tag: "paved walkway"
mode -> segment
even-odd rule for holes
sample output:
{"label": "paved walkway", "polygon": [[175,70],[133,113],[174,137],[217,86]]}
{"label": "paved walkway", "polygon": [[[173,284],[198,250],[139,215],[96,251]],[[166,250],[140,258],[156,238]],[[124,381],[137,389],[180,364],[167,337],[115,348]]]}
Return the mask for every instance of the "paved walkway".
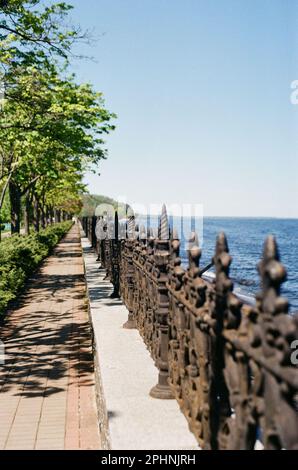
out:
{"label": "paved walkway", "polygon": [[54,254],[44,263],[42,268],[27,290],[21,305],[9,314],[3,327],[0,328],[0,337],[5,344],[5,365],[0,366],[0,449],[100,449],[99,430],[95,398],[95,392],[91,337],[85,293],[82,256],[77,226],[74,226],[66,237],[58,246]]}

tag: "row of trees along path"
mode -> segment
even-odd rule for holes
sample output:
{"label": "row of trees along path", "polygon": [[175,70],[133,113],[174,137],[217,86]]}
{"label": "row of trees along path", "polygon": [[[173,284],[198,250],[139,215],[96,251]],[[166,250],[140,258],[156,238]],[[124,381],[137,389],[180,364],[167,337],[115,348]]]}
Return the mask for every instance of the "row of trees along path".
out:
{"label": "row of trees along path", "polygon": [[[102,94],[89,83],[81,83],[73,73],[72,61],[77,58],[75,53],[80,43],[91,42],[90,34],[72,23],[69,13],[73,7],[62,1],[22,0],[0,0],[0,223],[10,223],[12,234],[20,233],[22,221],[26,235],[33,229],[37,231],[54,220],[58,221],[66,213],[77,214],[82,206],[81,196],[86,190],[82,179],[87,171],[97,172],[99,163],[107,154],[103,137],[114,129],[113,121],[116,116],[106,109]],[[81,251],[78,235],[78,229],[76,225],[45,263],[30,285],[19,306],[7,314],[5,324],[0,327],[0,337],[6,348],[6,363],[0,367],[0,448],[5,449],[98,449],[100,445],[96,408],[90,326],[88,321]]]}
{"label": "row of trees along path", "polygon": [[81,42],[91,41],[90,35],[77,26],[72,26],[69,13],[73,7],[63,2],[56,3],[38,0],[0,1],[0,222],[11,223],[11,233],[19,233],[22,220],[26,234],[32,225],[36,231],[46,225],[47,220],[59,217],[59,212],[78,213],[81,203],[81,195],[84,191],[83,176],[87,171],[97,172],[99,163],[107,154],[103,137],[115,128],[112,122],[115,116],[106,109],[102,93],[95,90],[91,83],[80,83],[70,68],[71,61],[76,59],[73,48]]}
{"label": "row of trees along path", "polygon": [[26,292],[16,308],[9,312],[4,323],[0,328],[0,336],[5,344],[6,359],[4,365],[0,366],[0,449],[100,449],[99,425],[96,406],[95,385],[92,352],[92,340],[87,307],[83,265],[78,226],[74,225],[68,234],[57,247],[53,255],[47,259],[30,283]]}

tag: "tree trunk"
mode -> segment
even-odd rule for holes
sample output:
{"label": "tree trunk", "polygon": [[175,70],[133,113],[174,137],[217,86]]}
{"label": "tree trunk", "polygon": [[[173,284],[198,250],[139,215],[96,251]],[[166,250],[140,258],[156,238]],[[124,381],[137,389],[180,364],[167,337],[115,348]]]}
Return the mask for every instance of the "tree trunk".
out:
{"label": "tree trunk", "polygon": [[34,230],[37,232],[39,232],[40,226],[40,210],[38,201],[36,197],[34,197],[34,205],[33,207],[34,211],[34,216],[33,220]]}
{"label": "tree trunk", "polygon": [[41,225],[44,230],[46,227],[46,217],[44,207],[42,207],[41,210]]}
{"label": "tree trunk", "polygon": [[31,205],[31,201],[30,196],[28,191],[25,198],[25,208],[24,221],[25,235],[29,235],[30,233],[30,215]]}
{"label": "tree trunk", "polygon": [[19,186],[12,180],[10,180],[9,185],[9,191],[11,210],[11,234],[20,233],[20,229],[21,207],[21,192]]}
{"label": "tree trunk", "polygon": [[50,223],[50,210],[48,206],[46,206],[45,213],[45,217],[46,225],[47,227]]}
{"label": "tree trunk", "polygon": [[53,225],[53,220],[55,215],[54,211],[52,207],[50,207],[50,224]]}

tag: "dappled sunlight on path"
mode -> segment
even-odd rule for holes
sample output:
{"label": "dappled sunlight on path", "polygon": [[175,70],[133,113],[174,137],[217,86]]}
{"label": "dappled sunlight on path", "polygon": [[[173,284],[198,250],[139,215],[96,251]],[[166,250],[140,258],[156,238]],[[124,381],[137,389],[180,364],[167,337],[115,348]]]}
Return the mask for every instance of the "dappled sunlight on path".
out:
{"label": "dappled sunlight on path", "polygon": [[85,294],[84,272],[77,226],[74,226],[64,240],[59,244],[54,253],[45,263],[29,285],[18,306],[10,312],[0,330],[0,336],[5,345],[5,365],[0,366],[0,449],[100,449],[99,432],[95,396],[95,384],[92,351],[92,337]]}

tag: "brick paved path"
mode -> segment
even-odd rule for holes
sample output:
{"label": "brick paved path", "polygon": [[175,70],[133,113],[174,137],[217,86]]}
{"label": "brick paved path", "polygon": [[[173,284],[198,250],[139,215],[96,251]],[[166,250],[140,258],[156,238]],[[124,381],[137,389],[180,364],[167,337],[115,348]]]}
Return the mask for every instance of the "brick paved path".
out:
{"label": "brick paved path", "polygon": [[77,226],[74,226],[66,237],[58,246],[54,254],[44,263],[40,272],[32,282],[25,294],[21,305],[10,313],[0,331],[0,337],[5,344],[6,358],[5,365],[0,366],[0,449],[100,449],[100,443],[95,398],[94,376],[91,343],[91,336],[86,305],[82,258]]}

